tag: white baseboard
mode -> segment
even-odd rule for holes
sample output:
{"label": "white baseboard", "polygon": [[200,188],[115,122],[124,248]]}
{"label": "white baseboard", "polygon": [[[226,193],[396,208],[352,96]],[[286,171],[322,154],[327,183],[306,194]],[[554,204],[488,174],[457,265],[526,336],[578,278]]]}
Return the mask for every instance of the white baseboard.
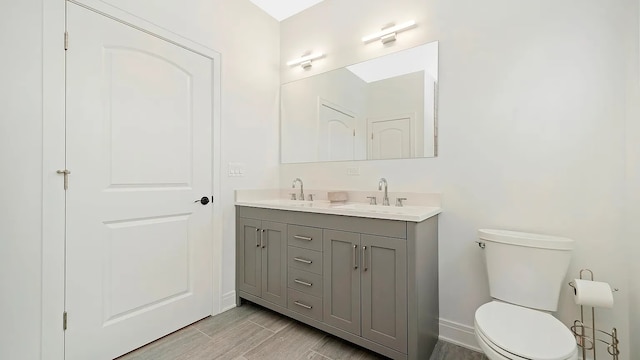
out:
{"label": "white baseboard", "polygon": [[231,291],[227,293],[226,293],[222,296],[221,311],[222,312],[224,312],[233,308],[236,307],[236,293],[235,291]]}
{"label": "white baseboard", "polygon": [[479,352],[482,352],[478,345],[473,327],[465,325],[455,322],[440,318],[439,323],[439,339],[460,346]]}

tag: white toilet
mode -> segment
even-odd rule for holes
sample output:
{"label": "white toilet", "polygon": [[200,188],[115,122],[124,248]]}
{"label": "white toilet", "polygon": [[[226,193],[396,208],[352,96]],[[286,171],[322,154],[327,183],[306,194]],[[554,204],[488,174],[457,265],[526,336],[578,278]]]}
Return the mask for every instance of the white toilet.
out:
{"label": "white toilet", "polygon": [[480,243],[484,249],[491,296],[494,300],[479,307],[475,314],[475,334],[481,348],[490,360],[569,360],[578,359],[578,350],[575,339],[569,328],[549,313],[557,310],[557,306],[560,290],[570,262],[574,241],[566,238],[502,230],[480,229],[479,233]]}

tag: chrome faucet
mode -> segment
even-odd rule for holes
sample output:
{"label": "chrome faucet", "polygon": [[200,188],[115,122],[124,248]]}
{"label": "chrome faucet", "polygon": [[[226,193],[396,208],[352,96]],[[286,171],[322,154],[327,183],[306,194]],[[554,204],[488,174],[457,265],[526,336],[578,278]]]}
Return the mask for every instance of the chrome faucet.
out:
{"label": "chrome faucet", "polygon": [[296,182],[299,182],[300,184],[300,193],[298,199],[299,200],[305,200],[303,189],[303,183],[301,179],[299,178],[295,178],[297,179],[294,179],[292,184],[292,188],[295,188]]}
{"label": "chrome faucet", "polygon": [[379,181],[379,185],[378,190],[382,190],[382,186],[384,185],[384,193],[382,205],[385,206],[390,206],[389,201],[387,189],[388,186],[387,181],[385,178],[381,178]]}

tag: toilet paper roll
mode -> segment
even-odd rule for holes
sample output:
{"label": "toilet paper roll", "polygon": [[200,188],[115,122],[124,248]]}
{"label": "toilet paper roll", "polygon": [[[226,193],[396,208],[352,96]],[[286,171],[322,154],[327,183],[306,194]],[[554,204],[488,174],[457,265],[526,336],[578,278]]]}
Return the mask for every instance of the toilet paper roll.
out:
{"label": "toilet paper roll", "polygon": [[613,296],[611,288],[609,284],[605,282],[591,281],[590,280],[574,279],[575,287],[575,294],[574,299],[576,304],[595,307],[613,308]]}

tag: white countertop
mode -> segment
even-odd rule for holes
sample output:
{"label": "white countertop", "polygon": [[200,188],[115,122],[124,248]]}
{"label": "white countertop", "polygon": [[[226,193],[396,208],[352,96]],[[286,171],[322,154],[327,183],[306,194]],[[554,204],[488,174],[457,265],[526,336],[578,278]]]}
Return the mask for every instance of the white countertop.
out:
{"label": "white countertop", "polygon": [[377,205],[371,205],[364,203],[355,202],[333,203],[326,200],[303,201],[299,200],[290,200],[277,198],[267,199],[250,199],[252,198],[240,199],[237,198],[235,205],[242,206],[293,211],[349,216],[416,222],[421,222],[442,212],[442,209],[438,206],[407,205],[402,207]]}

